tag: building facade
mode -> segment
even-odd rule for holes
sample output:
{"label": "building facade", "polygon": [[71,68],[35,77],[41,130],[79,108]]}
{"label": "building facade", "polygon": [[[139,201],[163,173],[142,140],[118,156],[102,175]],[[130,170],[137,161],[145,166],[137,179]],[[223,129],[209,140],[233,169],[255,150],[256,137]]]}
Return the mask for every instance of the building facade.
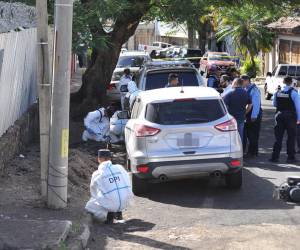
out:
{"label": "building facade", "polygon": [[264,54],[264,67],[263,69],[264,73],[268,72],[272,72],[276,65],[281,64],[300,64],[300,17],[284,17],[275,22],[268,25],[269,28],[276,33],[276,37],[274,40],[274,44],[270,52]]}

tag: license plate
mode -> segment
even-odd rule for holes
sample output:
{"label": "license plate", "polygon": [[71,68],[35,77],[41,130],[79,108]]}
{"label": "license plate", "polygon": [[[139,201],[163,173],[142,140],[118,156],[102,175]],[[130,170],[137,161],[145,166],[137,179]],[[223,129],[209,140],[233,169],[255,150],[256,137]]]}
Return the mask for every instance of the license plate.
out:
{"label": "license plate", "polygon": [[199,138],[194,136],[190,133],[186,133],[186,135],[185,133],[182,139],[182,137],[177,139],[177,146],[180,147],[198,147],[200,143]]}

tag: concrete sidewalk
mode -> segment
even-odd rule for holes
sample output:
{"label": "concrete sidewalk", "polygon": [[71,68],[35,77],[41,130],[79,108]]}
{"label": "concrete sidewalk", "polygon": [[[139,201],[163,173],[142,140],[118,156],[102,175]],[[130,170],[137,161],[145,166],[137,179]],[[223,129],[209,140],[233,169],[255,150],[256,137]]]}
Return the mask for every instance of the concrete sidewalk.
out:
{"label": "concrete sidewalk", "polygon": [[0,249],[57,249],[61,248],[69,233],[72,225],[71,221],[63,220],[50,220],[46,221],[42,220],[24,220],[2,219],[0,222]]}

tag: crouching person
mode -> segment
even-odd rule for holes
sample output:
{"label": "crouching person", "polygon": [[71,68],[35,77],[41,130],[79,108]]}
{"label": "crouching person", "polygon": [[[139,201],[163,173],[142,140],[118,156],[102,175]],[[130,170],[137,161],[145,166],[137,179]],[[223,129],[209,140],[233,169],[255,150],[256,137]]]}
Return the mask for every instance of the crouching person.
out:
{"label": "crouching person", "polygon": [[85,129],[82,135],[82,140],[85,141],[92,140],[100,142],[101,141],[106,141],[109,139],[110,131],[110,120],[109,120],[113,113],[113,108],[111,107],[107,107],[109,108],[100,108],[94,111],[87,113],[89,114],[85,117],[84,122]]}
{"label": "crouching person", "polygon": [[94,218],[100,221],[105,221],[106,224],[112,224],[114,221],[114,219],[121,220],[123,219],[122,215],[122,211],[127,208],[130,202],[133,197],[132,188],[128,173],[121,165],[112,164],[111,160],[112,156],[110,150],[98,150],[98,159],[99,165],[98,169],[92,175],[90,187],[91,198],[87,203],[85,209],[94,216]]}

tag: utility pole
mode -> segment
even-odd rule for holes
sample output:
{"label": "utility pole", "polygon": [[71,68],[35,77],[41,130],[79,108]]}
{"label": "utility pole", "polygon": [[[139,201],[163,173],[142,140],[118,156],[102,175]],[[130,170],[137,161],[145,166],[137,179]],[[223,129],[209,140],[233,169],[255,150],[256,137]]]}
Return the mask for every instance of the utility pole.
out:
{"label": "utility pole", "polygon": [[67,207],[68,164],[69,134],[69,113],[70,91],[70,77],[71,73],[70,69],[71,63],[72,35],[73,0],[55,0],[55,33],[54,66],[53,64],[54,70],[52,100],[51,125],[50,135],[50,155],[48,177],[48,207],[56,209]]}
{"label": "utility pole", "polygon": [[48,21],[47,0],[36,0],[37,18],[37,61],[37,81],[39,93],[39,110],[40,132],[40,154],[41,176],[41,192],[42,198],[46,199],[47,195],[47,177],[48,173],[49,153],[49,145],[50,123],[51,101],[51,92],[50,69],[49,56],[48,33]]}

